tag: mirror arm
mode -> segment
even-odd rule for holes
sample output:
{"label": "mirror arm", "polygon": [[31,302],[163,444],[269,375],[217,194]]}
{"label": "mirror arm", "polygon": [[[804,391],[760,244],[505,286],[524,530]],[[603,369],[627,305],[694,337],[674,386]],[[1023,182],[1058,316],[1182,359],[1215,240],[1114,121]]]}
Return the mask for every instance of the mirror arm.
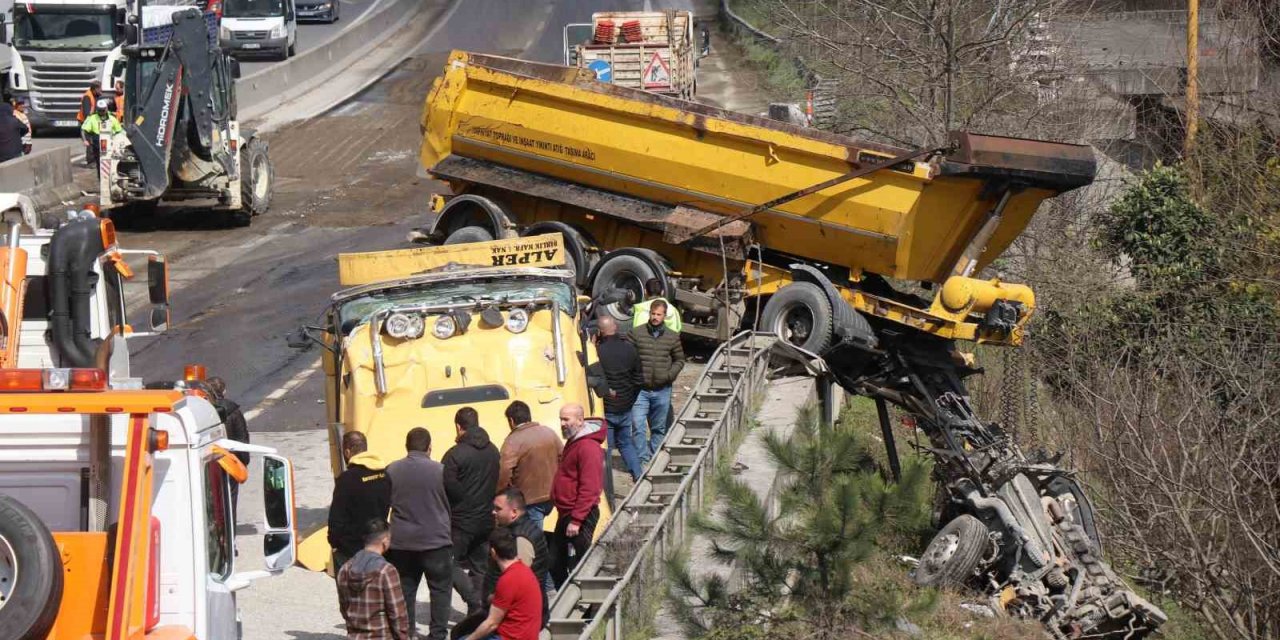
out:
{"label": "mirror arm", "polygon": [[272,572],[264,570],[251,570],[253,571],[238,572],[229,577],[224,584],[231,592],[235,592],[250,586],[253,582],[276,575],[279,572]]}

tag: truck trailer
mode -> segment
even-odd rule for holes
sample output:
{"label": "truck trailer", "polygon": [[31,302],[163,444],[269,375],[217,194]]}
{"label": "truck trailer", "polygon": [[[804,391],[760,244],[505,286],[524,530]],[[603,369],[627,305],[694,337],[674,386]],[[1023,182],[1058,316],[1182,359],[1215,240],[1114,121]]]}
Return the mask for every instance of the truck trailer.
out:
{"label": "truck trailer", "polygon": [[[956,132],[939,148],[897,148],[741,114],[596,80],[589,71],[456,51],[428,94],[423,116],[422,170],[450,186],[450,193],[432,197],[437,218],[417,237],[446,244],[563,233],[580,288],[597,298],[622,289],[639,302],[649,279],[680,309],[685,333],[723,341],[741,327],[773,333],[813,359],[815,367],[847,390],[876,400],[890,473],[897,469],[897,451],[887,403],[905,410],[928,441],[939,486],[939,530],[912,575],[922,586],[969,585],[987,593],[998,611],[1042,620],[1053,637],[1141,638],[1153,633],[1166,618],[1162,611],[1136,594],[1103,562],[1094,509],[1076,477],[1052,459],[1026,455],[1004,426],[978,417],[963,380],[981,371],[958,342],[1020,346],[1036,302],[1031,288],[981,274],[1007,249],[1045,200],[1091,183],[1097,170],[1091,149],[1078,145]],[[631,321],[630,303],[607,306],[618,319]]]}

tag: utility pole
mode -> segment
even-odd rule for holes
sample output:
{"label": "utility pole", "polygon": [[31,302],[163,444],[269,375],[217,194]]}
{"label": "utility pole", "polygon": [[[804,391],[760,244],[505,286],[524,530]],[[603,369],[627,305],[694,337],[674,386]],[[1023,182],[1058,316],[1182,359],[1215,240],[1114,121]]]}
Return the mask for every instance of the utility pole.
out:
{"label": "utility pole", "polygon": [[1186,134],[1184,148],[1184,157],[1189,157],[1193,149],[1198,128],[1199,108],[1198,63],[1198,34],[1199,0],[1188,0],[1187,19],[1187,72],[1185,92],[1186,102]]}

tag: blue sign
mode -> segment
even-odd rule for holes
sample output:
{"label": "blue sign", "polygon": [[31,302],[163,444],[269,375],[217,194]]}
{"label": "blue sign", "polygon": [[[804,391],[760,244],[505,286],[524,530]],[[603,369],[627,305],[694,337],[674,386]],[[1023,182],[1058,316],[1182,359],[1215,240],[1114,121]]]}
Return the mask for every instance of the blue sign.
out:
{"label": "blue sign", "polygon": [[604,82],[612,82],[612,68],[608,61],[598,59],[588,63],[587,68],[593,71],[596,75],[597,80]]}

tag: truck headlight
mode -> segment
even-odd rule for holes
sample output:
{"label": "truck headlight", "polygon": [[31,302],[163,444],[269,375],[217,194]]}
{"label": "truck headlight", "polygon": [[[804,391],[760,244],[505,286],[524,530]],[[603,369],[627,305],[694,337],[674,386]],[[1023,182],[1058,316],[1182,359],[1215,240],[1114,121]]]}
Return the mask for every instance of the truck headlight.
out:
{"label": "truck headlight", "polygon": [[274,39],[279,38],[283,38],[287,36],[287,28],[283,25],[278,25],[273,27],[270,32],[270,37]]}
{"label": "truck headlight", "polygon": [[433,328],[433,335],[437,338],[442,340],[447,339],[453,336],[457,330],[457,324],[454,318],[449,315],[443,315],[438,317]]}
{"label": "truck headlight", "polygon": [[232,39],[232,31],[227,27],[224,26],[220,28],[220,39],[224,41],[228,41]]}
{"label": "truck headlight", "polygon": [[421,337],[425,330],[425,320],[420,316],[415,314],[393,313],[386,320],[384,326],[387,334],[393,338],[402,339],[415,339]]}
{"label": "truck headlight", "polygon": [[530,316],[528,310],[517,308],[510,311],[505,323],[507,330],[513,333],[521,333],[526,330],[530,320]]}

